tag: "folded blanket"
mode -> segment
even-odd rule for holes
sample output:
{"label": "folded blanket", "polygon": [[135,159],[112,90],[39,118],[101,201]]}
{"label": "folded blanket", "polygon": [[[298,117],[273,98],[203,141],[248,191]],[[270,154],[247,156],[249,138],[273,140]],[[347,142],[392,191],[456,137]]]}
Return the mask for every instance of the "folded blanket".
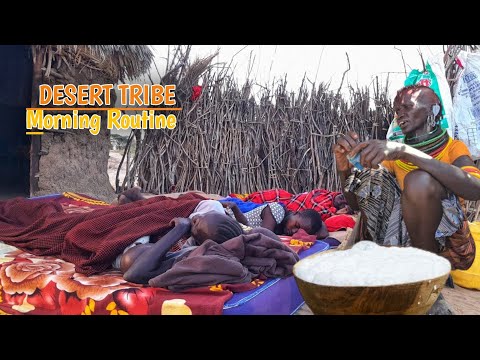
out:
{"label": "folded blanket", "polygon": [[62,206],[57,199],[48,198],[36,200],[17,198],[5,201],[0,201],[0,240],[6,243],[36,255],[48,255],[58,257],[75,265],[75,270],[86,275],[90,275],[104,271],[110,267],[114,259],[129,245],[142,236],[155,234],[162,235],[171,229],[170,222],[174,217],[187,217],[204,198],[196,194],[186,194],[176,199],[160,196],[119,206],[110,206],[83,213],[65,213]]}
{"label": "folded blanket", "polygon": [[186,258],[176,263],[171,269],[149,281],[149,286],[162,287],[175,291],[196,287],[226,283],[233,284],[250,282],[254,278],[260,276],[269,278],[276,277],[286,277],[292,274],[294,264],[299,260],[298,255],[286,245],[279,241],[259,233],[241,235],[227,241],[222,244],[218,244],[211,240],[207,240]]}

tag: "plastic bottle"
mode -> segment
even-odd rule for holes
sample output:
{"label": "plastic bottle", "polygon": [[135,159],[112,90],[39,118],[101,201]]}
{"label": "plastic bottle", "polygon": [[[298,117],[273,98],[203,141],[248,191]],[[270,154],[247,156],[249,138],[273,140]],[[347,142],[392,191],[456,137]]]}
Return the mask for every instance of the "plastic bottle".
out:
{"label": "plastic bottle", "polygon": [[357,169],[359,170],[363,170],[364,168],[360,163],[360,153],[362,152],[358,152],[354,157],[347,156],[347,158],[352,165]]}

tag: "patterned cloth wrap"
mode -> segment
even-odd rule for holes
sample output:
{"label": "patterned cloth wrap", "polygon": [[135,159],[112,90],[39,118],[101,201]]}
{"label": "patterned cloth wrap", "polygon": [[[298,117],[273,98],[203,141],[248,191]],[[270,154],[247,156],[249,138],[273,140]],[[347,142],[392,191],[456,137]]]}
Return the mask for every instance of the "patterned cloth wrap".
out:
{"label": "patterned cloth wrap", "polygon": [[230,194],[230,197],[236,197],[245,201],[250,201],[261,204],[266,203],[277,202],[285,205],[286,209],[294,212],[309,209],[313,209],[320,213],[323,221],[335,214],[337,210],[333,205],[333,201],[336,196],[342,194],[339,192],[334,192],[323,189],[315,189],[309,192],[306,192],[295,195],[288,192],[282,189],[271,189],[269,190],[258,191],[248,195],[242,194]]}

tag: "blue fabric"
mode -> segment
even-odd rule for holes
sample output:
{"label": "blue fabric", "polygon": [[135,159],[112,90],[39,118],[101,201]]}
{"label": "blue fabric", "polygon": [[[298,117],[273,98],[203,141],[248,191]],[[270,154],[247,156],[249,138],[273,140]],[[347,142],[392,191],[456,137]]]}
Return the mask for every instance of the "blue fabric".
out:
{"label": "blue fabric", "polygon": [[328,244],[329,246],[329,248],[334,248],[340,245],[342,243],[336,239],[331,237],[327,237],[327,238],[321,240],[324,242]]}
{"label": "blue fabric", "polygon": [[265,204],[259,204],[249,201],[245,202],[237,198],[229,197],[226,198],[218,201],[223,202],[227,202],[225,201],[233,202],[236,204],[241,212],[244,213],[248,212],[254,209],[263,205]]}
{"label": "blue fabric", "polygon": [[[266,280],[264,284],[259,287],[249,291],[234,293],[232,297],[224,304],[223,311],[223,315],[289,315],[294,313],[298,308],[304,304],[304,300],[300,293],[293,275],[283,279],[277,278],[273,278]],[[315,253],[321,252],[329,249],[329,245],[323,241],[316,240],[312,247],[299,253],[300,260]]]}

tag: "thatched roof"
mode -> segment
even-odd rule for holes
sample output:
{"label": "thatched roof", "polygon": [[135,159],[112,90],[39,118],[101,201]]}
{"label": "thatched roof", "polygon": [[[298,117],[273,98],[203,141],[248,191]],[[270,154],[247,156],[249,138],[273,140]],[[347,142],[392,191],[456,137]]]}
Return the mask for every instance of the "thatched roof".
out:
{"label": "thatched roof", "polygon": [[33,45],[32,48],[35,60],[38,53],[42,56],[45,77],[53,76],[58,78],[61,73],[54,70],[60,68],[63,61],[69,69],[83,67],[103,72],[115,82],[127,79],[133,79],[148,71],[153,60],[154,55],[151,49],[148,45]]}

